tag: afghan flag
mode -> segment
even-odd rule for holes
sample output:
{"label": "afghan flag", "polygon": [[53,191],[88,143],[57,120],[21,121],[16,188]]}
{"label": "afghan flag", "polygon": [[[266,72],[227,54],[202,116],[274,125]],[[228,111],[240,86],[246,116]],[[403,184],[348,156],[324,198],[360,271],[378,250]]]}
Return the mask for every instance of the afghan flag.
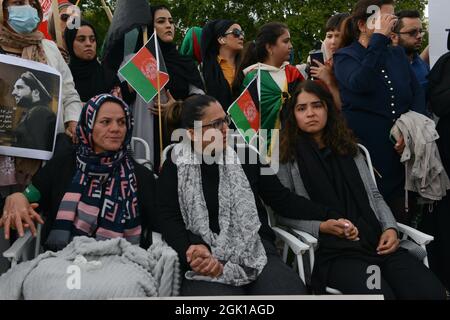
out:
{"label": "afghan flag", "polygon": [[242,136],[248,144],[251,142],[253,138],[257,135],[260,128],[260,103],[258,85],[259,76],[256,76],[244,90],[238,99],[229,107],[228,112],[231,116],[232,120]]}
{"label": "afghan flag", "polygon": [[52,7],[52,0],[39,0],[43,12],[43,16],[41,22],[38,27],[38,30],[41,31],[46,39],[55,40],[56,42],[56,39],[52,39],[51,35],[48,32],[48,27],[49,19],[52,14],[51,5]]}
{"label": "afghan flag", "polygon": [[274,71],[264,69],[264,64],[260,69],[259,64],[255,64],[253,69],[246,74],[243,83],[243,88],[252,82],[255,77],[259,77],[260,91],[260,110],[261,124],[259,138],[260,145],[259,149],[264,150],[270,158],[272,154],[272,146],[275,146],[279,137],[278,132],[281,127],[281,111],[286,99],[293,93],[297,85],[304,79],[296,67],[287,64],[283,70],[276,71],[277,75],[276,80],[272,75]]}
{"label": "afghan flag", "polygon": [[127,81],[130,85],[143,99],[148,104],[169,81],[169,77],[158,42],[155,32],[150,39],[119,71],[119,72]]}
{"label": "afghan flag", "polygon": [[199,65],[202,61],[200,40],[202,36],[202,28],[198,27],[193,27],[188,30],[186,34],[181,46],[179,50],[182,55],[188,56],[194,59]]}

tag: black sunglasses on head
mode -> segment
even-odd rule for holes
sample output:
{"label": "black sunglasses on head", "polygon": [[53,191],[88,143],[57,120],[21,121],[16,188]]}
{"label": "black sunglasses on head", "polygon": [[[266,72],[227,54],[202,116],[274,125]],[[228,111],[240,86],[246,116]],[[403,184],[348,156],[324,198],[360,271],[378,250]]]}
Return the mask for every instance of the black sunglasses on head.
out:
{"label": "black sunglasses on head", "polygon": [[242,30],[236,28],[230,31],[225,32],[224,35],[226,36],[230,34],[232,34],[234,37],[239,38],[241,35],[244,39],[245,37],[245,32]]}

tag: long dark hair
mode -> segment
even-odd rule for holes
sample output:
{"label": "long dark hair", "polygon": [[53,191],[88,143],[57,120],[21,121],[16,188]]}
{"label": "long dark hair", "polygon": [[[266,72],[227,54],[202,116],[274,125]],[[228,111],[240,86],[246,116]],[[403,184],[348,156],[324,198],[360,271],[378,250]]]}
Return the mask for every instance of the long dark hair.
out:
{"label": "long dark hair", "polygon": [[367,13],[369,6],[377,6],[381,8],[381,6],[386,5],[394,4],[394,0],[359,0],[353,9],[351,16],[346,19],[342,24],[341,29],[341,38],[340,47],[345,47],[350,45],[353,41],[358,39],[360,35],[360,31],[358,25],[359,21],[363,21],[365,22],[374,14],[371,12]]}
{"label": "long dark hair", "polygon": [[266,48],[266,44],[275,45],[278,39],[288,28],[287,24],[276,22],[272,22],[264,25],[259,29],[256,39],[245,44],[243,52],[241,56],[241,60],[237,69],[235,80],[232,87],[233,94],[236,98],[240,94],[241,90],[241,86],[244,80],[245,76],[243,73],[244,69],[256,63],[265,61],[269,54]]}
{"label": "long dark hair", "polygon": [[356,139],[351,131],[346,124],[344,118],[337,110],[332,96],[324,86],[316,82],[310,80],[306,80],[299,85],[288,102],[287,105],[287,118],[284,126],[280,133],[280,158],[282,163],[286,163],[295,159],[295,153],[298,137],[306,134],[298,127],[295,116],[295,108],[297,104],[297,98],[303,91],[317,96],[324,104],[327,110],[327,122],[324,129],[323,138],[324,144],[337,154],[342,155],[347,155],[356,156],[358,149]]}

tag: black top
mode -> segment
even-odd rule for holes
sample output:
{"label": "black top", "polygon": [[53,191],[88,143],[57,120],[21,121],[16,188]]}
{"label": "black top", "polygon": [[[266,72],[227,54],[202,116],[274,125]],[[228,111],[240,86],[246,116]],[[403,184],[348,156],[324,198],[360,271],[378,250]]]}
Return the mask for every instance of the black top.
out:
{"label": "black top", "polygon": [[36,105],[29,110],[28,110],[14,132],[17,140],[13,145],[15,147],[35,149],[51,152],[54,140],[56,120],[56,116],[48,106]]}
{"label": "black top", "polygon": [[[262,200],[279,214],[286,217],[295,219],[318,220],[326,216],[328,209],[320,204],[316,204],[291,192],[281,184],[276,175],[261,175],[261,164],[242,164],[243,169],[248,179],[255,198],[258,214],[262,225],[259,231],[261,238],[272,242],[275,240],[275,236],[269,225],[267,212]],[[195,235],[186,229],[180,209],[178,198],[178,185],[177,168],[169,155],[163,166],[158,182],[158,200],[159,222],[163,236],[169,245],[176,250],[179,256],[182,270],[190,270],[186,257],[186,252],[190,245],[201,244],[206,245],[200,236]],[[218,213],[218,201],[219,173],[217,164],[209,165],[201,164],[201,170],[203,190],[208,211],[211,230],[216,233],[220,232]],[[244,163],[243,158],[240,163]]]}
{"label": "black top", "polygon": [[[75,152],[69,153],[65,152],[52,158],[44,167],[39,170],[32,180],[32,184],[41,192],[41,198],[39,202],[39,210],[44,213],[45,219],[45,223],[43,227],[41,243],[45,243],[57,214],[60,203],[65,193],[71,182],[76,170],[76,157]],[[142,229],[141,246],[147,248],[151,243],[151,231],[155,231],[159,232],[155,219],[156,215],[155,196],[155,179],[151,171],[133,160],[134,170],[137,182],[138,190],[137,194],[139,210],[142,221]]]}

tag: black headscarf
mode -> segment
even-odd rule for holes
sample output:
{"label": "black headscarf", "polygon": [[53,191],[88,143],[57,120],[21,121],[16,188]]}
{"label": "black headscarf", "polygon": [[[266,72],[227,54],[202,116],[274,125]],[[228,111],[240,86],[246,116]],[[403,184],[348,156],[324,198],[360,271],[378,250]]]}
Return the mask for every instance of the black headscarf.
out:
{"label": "black headscarf", "polygon": [[143,45],[142,41],[143,37],[142,29],[144,26],[148,26],[149,34],[154,29],[150,25],[152,18],[149,0],[117,0],[112,21],[108,29],[108,32],[104,40],[102,62],[107,65],[111,69],[117,71],[124,59],[124,54],[127,55],[132,52],[124,52],[125,44],[125,36],[130,32],[137,29],[139,33],[133,52],[134,52],[137,52]]}
{"label": "black headscarf", "polygon": [[[187,56],[183,56],[179,53],[175,44],[173,43],[166,43],[158,38],[159,44],[170,79],[166,87],[175,99],[180,100],[186,99],[189,95],[189,85],[191,84],[200,89],[204,89],[203,83],[199,72],[192,58]],[[162,9],[159,7],[151,7],[153,18],[153,22],[156,11]]]}
{"label": "black headscarf", "polygon": [[221,68],[217,60],[219,53],[219,45],[217,41],[219,37],[224,36],[224,33],[236,22],[228,20],[215,20],[207,23],[204,27],[202,33],[201,46],[201,50],[203,61],[203,72],[207,93],[207,94],[216,98],[221,104],[224,109],[228,108],[232,102],[232,95],[230,86],[225,78]]}
{"label": "black headscarf", "polygon": [[200,89],[204,90],[204,86],[199,72],[192,58],[187,56],[180,55],[175,44],[171,43],[166,43],[158,38],[159,43],[164,60],[170,79],[166,87],[171,93],[174,98],[178,100],[185,100],[189,95],[189,83]]}
{"label": "black headscarf", "polygon": [[[73,46],[78,30],[77,28],[72,29],[66,28],[64,36],[70,57],[69,67],[72,73],[75,83],[75,87],[79,94],[82,101],[84,102],[88,101],[93,97],[99,94],[108,93],[112,90],[114,86],[119,85],[119,80],[114,72],[103,66],[98,62],[97,57],[89,61],[78,58],[74,51]],[[80,26],[89,26],[93,31],[97,40],[97,35],[93,26],[89,23],[85,21],[81,21]]]}

